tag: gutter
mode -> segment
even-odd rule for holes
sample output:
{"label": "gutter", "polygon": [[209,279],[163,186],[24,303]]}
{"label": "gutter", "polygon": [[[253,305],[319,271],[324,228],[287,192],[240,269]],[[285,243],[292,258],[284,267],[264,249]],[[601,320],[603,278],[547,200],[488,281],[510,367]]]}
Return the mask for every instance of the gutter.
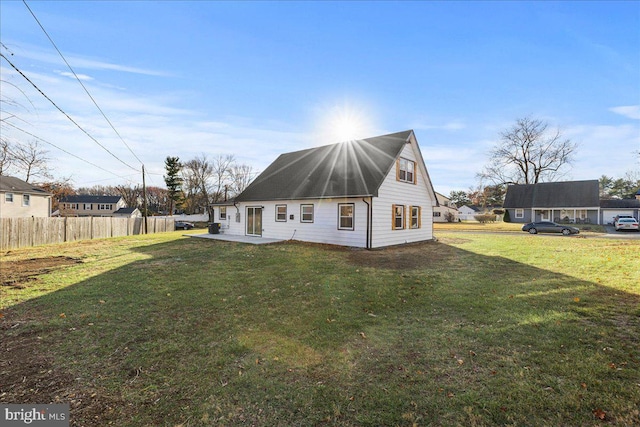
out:
{"label": "gutter", "polygon": [[363,201],[367,206],[367,216],[366,239],[366,243],[365,248],[369,250],[370,248],[371,250],[372,241],[371,243],[372,237],[372,206],[373,200],[371,197],[369,203],[363,196]]}

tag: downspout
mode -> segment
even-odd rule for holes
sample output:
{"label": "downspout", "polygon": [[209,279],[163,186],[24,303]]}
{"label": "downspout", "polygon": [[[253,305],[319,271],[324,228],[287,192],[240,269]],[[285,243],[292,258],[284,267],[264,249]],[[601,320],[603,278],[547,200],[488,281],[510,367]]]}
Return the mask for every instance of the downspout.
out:
{"label": "downspout", "polygon": [[363,201],[367,206],[367,217],[366,238],[366,249],[371,249],[371,244],[372,222],[371,218],[372,214],[372,198],[370,204],[363,196]]}

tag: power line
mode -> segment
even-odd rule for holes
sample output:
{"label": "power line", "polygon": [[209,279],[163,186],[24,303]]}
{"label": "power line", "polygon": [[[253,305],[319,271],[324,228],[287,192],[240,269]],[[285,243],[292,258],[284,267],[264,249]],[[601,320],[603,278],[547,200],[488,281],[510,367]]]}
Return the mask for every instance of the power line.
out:
{"label": "power line", "polygon": [[114,126],[89,92],[88,90],[71,66],[48,33],[43,26],[29,6],[25,0],[22,1],[49,40],[62,59],[65,63],[76,79],[81,86],[105,119],[112,129],[131,153],[142,165],[143,163],[138,156],[134,153],[130,147],[115,128]]}
{"label": "power line", "polygon": [[97,140],[83,128],[72,118],[63,110],[49,97],[32,81],[19,69],[2,53],[0,53],[0,57],[4,58],[7,63],[26,80],[44,97],[57,109],[65,116],[84,133],[97,144],[113,157],[120,162],[126,166],[133,170],[138,170],[125,162],[109,150]]}
{"label": "power line", "polygon": [[120,176],[115,173],[108,170],[98,165],[80,157],[60,147],[55,144],[48,141],[32,133],[21,128],[16,126],[9,122],[4,122],[3,125],[8,125],[19,131],[20,131],[36,139],[54,147],[59,150],[86,163],[92,166],[102,170],[115,176],[119,178],[124,178],[124,176]]}

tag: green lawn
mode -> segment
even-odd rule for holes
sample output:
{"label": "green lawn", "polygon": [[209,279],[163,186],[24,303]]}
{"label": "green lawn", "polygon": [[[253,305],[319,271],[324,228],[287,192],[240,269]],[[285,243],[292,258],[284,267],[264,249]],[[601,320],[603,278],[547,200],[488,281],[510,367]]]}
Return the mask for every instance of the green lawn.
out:
{"label": "green lawn", "polygon": [[42,271],[34,278],[1,285],[0,403],[70,403],[72,425],[85,426],[295,426],[457,426],[628,426],[640,424],[640,241],[520,234],[478,234],[438,230],[438,242],[372,251],[296,243],[253,246],[180,237],[180,232],[40,247],[0,254],[0,271],[5,275],[29,259],[63,256],[83,261]]}

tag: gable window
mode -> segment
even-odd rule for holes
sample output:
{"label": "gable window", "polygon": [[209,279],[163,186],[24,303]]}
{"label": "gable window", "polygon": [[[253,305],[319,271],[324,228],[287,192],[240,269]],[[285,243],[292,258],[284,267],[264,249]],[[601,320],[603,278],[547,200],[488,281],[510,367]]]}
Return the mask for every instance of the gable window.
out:
{"label": "gable window", "polygon": [[276,212],[276,221],[279,222],[286,222],[287,220],[287,205],[277,205],[275,206]]}
{"label": "gable window", "polygon": [[411,160],[400,158],[397,163],[397,180],[402,182],[415,183],[415,162]]}
{"label": "gable window", "polygon": [[393,230],[401,229],[405,229],[405,205],[392,205],[393,220],[392,225]]}
{"label": "gable window", "polygon": [[26,194],[23,195],[22,206],[30,206],[30,195]]}
{"label": "gable window", "polygon": [[417,206],[411,206],[410,209],[410,216],[411,214],[410,223],[410,228],[415,229],[421,228],[421,207]]}
{"label": "gable window", "polygon": [[227,218],[227,207],[225,206],[221,206],[219,209],[219,214],[220,220],[226,220]]}
{"label": "gable window", "polygon": [[305,204],[301,205],[301,217],[300,221],[310,223],[314,222],[314,205],[312,204]]}
{"label": "gable window", "polygon": [[339,219],[338,230],[354,230],[354,217],[355,205],[351,203],[347,204],[338,204],[338,211]]}
{"label": "gable window", "polygon": [[520,219],[524,218],[524,209],[519,208],[521,209],[515,209],[515,218],[519,218]]}
{"label": "gable window", "polygon": [[13,193],[6,193],[5,196],[5,202],[9,203],[13,203]]}

